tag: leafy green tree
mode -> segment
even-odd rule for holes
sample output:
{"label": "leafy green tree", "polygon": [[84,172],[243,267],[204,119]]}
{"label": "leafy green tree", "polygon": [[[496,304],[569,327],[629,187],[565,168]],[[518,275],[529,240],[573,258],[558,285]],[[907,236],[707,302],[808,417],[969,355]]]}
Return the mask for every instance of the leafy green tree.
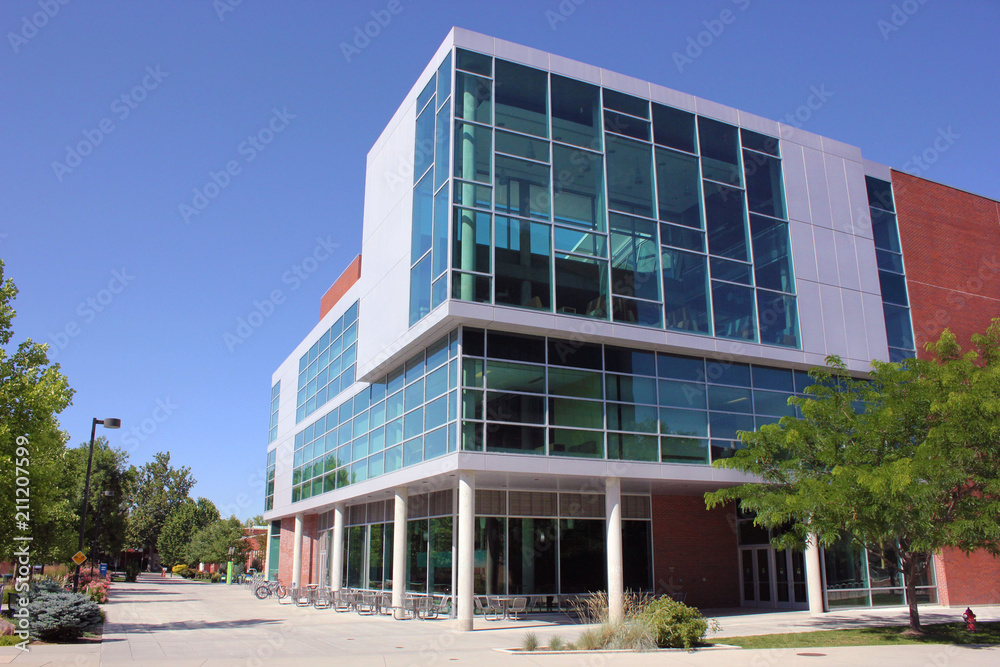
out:
{"label": "leafy green tree", "polygon": [[709,508],[736,499],[744,510],[755,512],[757,525],[779,529],[792,521],[792,528],[773,541],[777,547],[802,547],[809,533],[815,533],[821,545],[828,547],[844,537],[890,563],[901,562],[909,605],[909,633],[921,633],[915,592],[916,581],[926,573],[932,555],[947,547],[1000,554],[1000,320],[995,320],[985,335],[973,336],[974,350],[964,354],[949,330],[928,347],[929,357],[896,363],[873,362],[868,381],[851,378],[838,358],[829,357],[828,368],[810,371],[816,383],[806,391],[809,395],[788,400],[799,408],[803,418],[783,417],[779,424],[763,426],[758,432],[740,434],[746,447],[716,465],[756,475],[761,481],[705,494]]}
{"label": "leafy green tree", "polygon": [[[245,564],[249,550],[248,540],[243,539],[244,535],[243,523],[235,515],[227,519],[220,519],[197,531],[192,538],[187,554],[190,563],[222,563],[232,559],[237,565]],[[232,547],[233,553],[229,555]]]}
{"label": "leafy green tree", "polygon": [[197,501],[187,499],[173,510],[166,520],[158,539],[157,546],[162,563],[169,568],[182,563],[187,564],[185,558],[193,536],[199,530],[218,520],[221,516],[213,502],[200,496]]}
{"label": "leafy green tree", "polygon": [[150,551],[156,546],[163,526],[170,513],[178,506],[189,499],[188,493],[196,482],[188,467],[174,468],[170,466],[170,452],[158,452],[151,461],[135,470],[135,481],[132,485],[127,500],[129,511],[126,532],[126,545],[135,548],[142,548]]}
{"label": "leafy green tree", "polygon": [[[128,465],[128,455],[124,450],[111,447],[107,439],[103,435],[95,440],[91,476],[87,520],[85,531],[85,549],[92,565],[100,554],[116,554],[124,548],[127,517],[127,497],[131,488],[134,467]],[[64,458],[64,485],[68,497],[72,498],[73,508],[79,513],[82,506],[89,445],[89,441],[66,451]],[[89,553],[94,546],[98,553]]]}
{"label": "leafy green tree", "polygon": [[[9,561],[22,543],[14,540],[15,536],[31,535],[30,551],[33,562],[48,562],[67,559],[72,553],[75,511],[61,489],[63,454],[68,437],[60,428],[56,415],[72,403],[73,392],[57,364],[50,364],[47,355],[48,346],[27,339],[12,349],[14,309],[13,304],[18,292],[13,280],[4,277],[4,263],[0,259],[0,468],[4,472],[0,477],[0,559]],[[28,506],[18,505],[15,499],[24,497],[23,484],[18,484],[18,479],[28,484]]]}

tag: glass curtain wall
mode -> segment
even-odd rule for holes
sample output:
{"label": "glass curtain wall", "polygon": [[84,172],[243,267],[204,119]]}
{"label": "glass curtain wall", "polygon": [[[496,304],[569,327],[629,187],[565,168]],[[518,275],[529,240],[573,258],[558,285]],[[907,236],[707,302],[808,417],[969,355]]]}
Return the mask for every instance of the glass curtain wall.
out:
{"label": "glass curtain wall", "polygon": [[[832,547],[824,550],[825,578],[825,588],[828,606],[831,610],[843,607],[895,606],[908,604],[905,592],[905,580],[898,555],[889,548],[882,556],[868,551],[844,539]],[[917,603],[933,604],[937,602],[937,589],[934,573],[933,559],[916,583]]]}
{"label": "glass curtain wall", "polygon": [[[778,139],[599,86],[457,48],[452,162],[451,265],[453,298],[791,347],[800,346]],[[430,251],[443,199],[431,161],[418,179],[414,195],[414,259]],[[418,144],[429,144],[435,126],[422,116],[442,107],[429,93],[417,121]],[[411,284],[429,299],[428,279],[438,271],[420,268],[415,259]],[[411,315],[419,320],[428,309],[419,309]]]}
{"label": "glass curtain wall", "polygon": [[866,175],[866,182],[884,312],[890,361],[896,362],[915,356],[915,342],[910,314],[904,265],[895,212],[892,184]]}

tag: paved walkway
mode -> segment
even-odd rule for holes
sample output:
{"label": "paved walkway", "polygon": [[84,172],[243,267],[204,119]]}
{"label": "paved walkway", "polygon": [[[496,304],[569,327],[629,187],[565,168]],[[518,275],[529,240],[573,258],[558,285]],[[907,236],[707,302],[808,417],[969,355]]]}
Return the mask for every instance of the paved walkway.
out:
{"label": "paved walkway", "polygon": [[[87,667],[94,665],[172,665],[183,666],[248,665],[328,665],[334,660],[353,666],[409,667],[415,665],[582,665],[605,667],[656,665],[781,665],[788,664],[861,665],[1000,665],[1000,650],[930,646],[823,649],[682,651],[614,654],[510,655],[494,649],[519,646],[526,631],[534,631],[543,644],[556,634],[569,642],[583,630],[562,615],[499,623],[476,619],[474,633],[453,632],[450,621],[402,621],[279,604],[273,600],[257,601],[243,588],[142,575],[136,584],[116,583],[112,589],[103,641],[99,644],[33,646],[26,655],[15,648],[0,648],[0,664]],[[746,615],[745,610],[718,610],[716,615],[724,626],[718,637],[833,628],[870,623],[875,619],[896,624],[905,621],[906,609],[834,613],[813,620],[806,611]],[[957,620],[962,610],[922,607],[922,621]],[[976,608],[980,620],[1000,620],[1000,607]]]}

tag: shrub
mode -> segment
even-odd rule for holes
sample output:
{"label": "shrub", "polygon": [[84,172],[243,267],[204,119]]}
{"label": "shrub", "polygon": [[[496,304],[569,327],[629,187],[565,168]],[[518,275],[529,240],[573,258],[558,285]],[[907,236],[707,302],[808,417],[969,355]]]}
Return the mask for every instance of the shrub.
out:
{"label": "shrub", "polygon": [[136,561],[131,561],[126,563],[124,570],[125,570],[125,582],[136,582],[140,569],[140,563]]}
{"label": "shrub", "polygon": [[188,566],[185,564],[179,564],[174,566],[171,570],[174,574],[183,574],[184,571],[188,570]]}
{"label": "shrub", "polygon": [[28,607],[32,639],[64,641],[77,638],[85,632],[90,632],[99,628],[103,621],[103,616],[97,604],[82,595],[65,592],[51,592],[36,588]]}
{"label": "shrub", "polygon": [[62,587],[58,581],[51,579],[44,579],[38,579],[33,582],[33,593],[37,594],[41,594],[62,592]]}
{"label": "shrub", "polygon": [[[697,608],[691,607],[667,597],[651,601],[639,615],[639,620],[647,624],[657,645],[664,648],[681,648],[690,649],[703,640],[709,628],[709,622],[705,619]],[[718,623],[713,620],[712,629],[718,629]]]}
{"label": "shrub", "polygon": [[537,650],[539,643],[538,638],[536,634],[532,632],[526,633],[523,641],[522,642],[522,649],[526,651],[533,651]]}
{"label": "shrub", "polygon": [[99,604],[107,602],[110,583],[110,579],[96,579],[91,581],[83,588],[84,592],[88,595],[91,600]]}
{"label": "shrub", "polygon": [[211,582],[214,583],[218,583],[221,581],[222,577],[221,573],[217,572],[211,574]]}

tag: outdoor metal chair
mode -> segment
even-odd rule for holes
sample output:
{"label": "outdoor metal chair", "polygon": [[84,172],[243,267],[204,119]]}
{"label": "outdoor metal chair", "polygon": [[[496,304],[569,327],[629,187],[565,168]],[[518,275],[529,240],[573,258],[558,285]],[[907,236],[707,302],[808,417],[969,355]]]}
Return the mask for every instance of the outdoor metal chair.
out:
{"label": "outdoor metal chair", "polygon": [[527,609],[527,604],[528,602],[527,597],[514,597],[508,611],[508,616],[514,620],[519,620],[519,614],[525,614]]}
{"label": "outdoor metal chair", "polygon": [[475,610],[481,613],[484,619],[490,621],[499,620],[496,611],[489,603],[487,596],[474,596]]}

